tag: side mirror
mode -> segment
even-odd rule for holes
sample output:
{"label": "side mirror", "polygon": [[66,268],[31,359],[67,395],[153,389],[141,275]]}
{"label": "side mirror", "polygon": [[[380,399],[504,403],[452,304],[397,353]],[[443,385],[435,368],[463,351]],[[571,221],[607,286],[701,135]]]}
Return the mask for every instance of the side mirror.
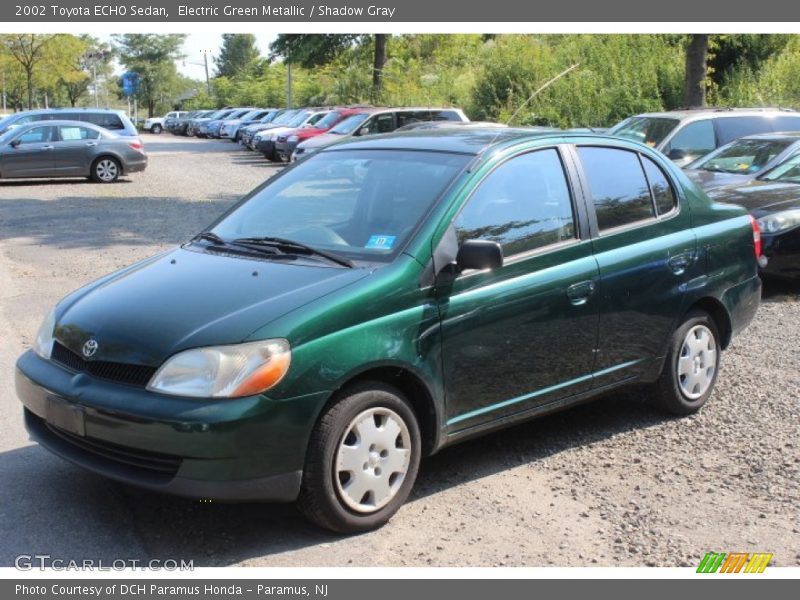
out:
{"label": "side mirror", "polygon": [[493,269],[502,267],[504,259],[502,247],[499,243],[488,240],[466,240],[459,248],[456,259],[456,265],[461,270],[474,269],[478,270]]}
{"label": "side mirror", "polygon": [[369,127],[361,127],[363,128],[359,129],[358,134],[360,136],[364,136],[369,134]]}
{"label": "side mirror", "polygon": [[19,139],[15,139],[9,143],[12,148],[16,148],[21,144],[21,140]]}
{"label": "side mirror", "polygon": [[675,148],[670,150],[667,157],[674,161],[678,160],[682,160],[688,157],[687,151],[679,148]]}

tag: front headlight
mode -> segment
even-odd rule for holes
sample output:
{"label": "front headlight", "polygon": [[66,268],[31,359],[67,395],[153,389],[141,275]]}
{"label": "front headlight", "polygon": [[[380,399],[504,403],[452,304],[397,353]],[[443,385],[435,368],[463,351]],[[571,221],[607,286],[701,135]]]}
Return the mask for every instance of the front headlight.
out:
{"label": "front headlight", "polygon": [[210,398],[233,398],[258,394],[264,392],[277,384],[287,372],[291,361],[291,352],[289,342],[282,338],[233,345],[217,346],[193,349],[181,352],[168,359],[155,374],[147,386],[147,390],[173,395]]}
{"label": "front headlight", "polygon": [[33,351],[42,358],[50,360],[54,339],[53,335],[55,326],[55,308],[46,316],[38,331],[33,346]]}
{"label": "front headlight", "polygon": [[299,141],[299,136],[294,135],[287,137],[287,141],[290,143],[295,143]]}
{"label": "front headlight", "polygon": [[762,217],[757,221],[762,232],[766,234],[773,234],[782,232],[793,228],[800,225],[800,209],[794,209],[776,213]]}

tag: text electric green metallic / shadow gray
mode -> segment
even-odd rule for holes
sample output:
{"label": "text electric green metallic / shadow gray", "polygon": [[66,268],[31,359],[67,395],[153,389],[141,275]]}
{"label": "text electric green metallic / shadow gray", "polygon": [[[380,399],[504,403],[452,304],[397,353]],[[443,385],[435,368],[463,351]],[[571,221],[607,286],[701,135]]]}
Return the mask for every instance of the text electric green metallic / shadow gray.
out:
{"label": "text electric green metallic / shadow gray", "polygon": [[707,401],[717,376],[721,351],[755,314],[760,296],[754,222],[741,207],[713,203],[665,158],[641,144],[613,138],[513,130],[441,130],[381,136],[337,145],[296,163],[252,193],[187,244],[102,278],[63,299],[45,321],[31,350],[19,358],[16,382],[30,433],[46,448],[86,468],[118,480],[165,492],[227,500],[297,500],[305,513],[322,526],[339,531],[360,531],[384,524],[410,494],[422,456],[462,439],[592,398],[622,386],[647,383],[661,406],[679,415],[695,412]]}

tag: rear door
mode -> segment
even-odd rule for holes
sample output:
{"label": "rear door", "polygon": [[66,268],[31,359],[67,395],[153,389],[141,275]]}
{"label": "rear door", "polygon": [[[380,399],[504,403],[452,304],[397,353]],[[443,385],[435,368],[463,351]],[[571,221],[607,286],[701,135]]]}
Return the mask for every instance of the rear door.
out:
{"label": "rear door", "polygon": [[55,169],[61,175],[87,176],[90,172],[90,166],[96,152],[100,137],[99,132],[88,127],[84,127],[77,125],[62,125],[56,126],[58,135],[54,144]]}
{"label": "rear door", "polygon": [[685,286],[695,277],[702,274],[702,267],[697,260],[696,239],[691,226],[689,208],[676,194],[676,187],[662,167],[648,157],[634,151],[607,146],[581,145],[575,151],[590,212],[594,251],[600,274],[598,296],[600,314],[598,344],[594,367],[595,387],[634,378],[652,368],[664,354],[676,322],[683,311]]}
{"label": "rear door", "polygon": [[[54,144],[55,127],[43,124],[26,130],[13,138],[3,150],[0,168],[0,177],[47,177],[55,175]],[[15,147],[10,144],[15,141],[20,142]]]}

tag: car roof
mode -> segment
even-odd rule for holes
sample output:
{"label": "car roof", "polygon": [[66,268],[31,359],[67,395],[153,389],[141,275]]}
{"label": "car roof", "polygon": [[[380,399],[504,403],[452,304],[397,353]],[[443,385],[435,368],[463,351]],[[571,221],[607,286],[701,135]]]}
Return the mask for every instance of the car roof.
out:
{"label": "car roof", "polygon": [[701,117],[763,116],[773,116],[779,114],[795,115],[800,116],[800,113],[790,108],[768,107],[739,108],[710,107],[706,108],[691,108],[666,111],[642,113],[634,115],[630,118],[642,117],[665,118],[670,118],[684,120]]}
{"label": "car roof", "polygon": [[[349,138],[325,148],[326,151],[335,151],[345,149],[381,149],[438,151],[477,155],[495,146],[501,146],[514,141],[518,142],[549,137],[559,138],[568,137],[586,138],[587,134],[568,133],[562,130],[535,130],[523,128],[500,128],[494,127],[465,129],[457,126],[452,128],[413,130],[405,132],[368,136],[364,138]],[[619,143],[621,139],[611,136],[591,136]]]}
{"label": "car roof", "polygon": [[21,115],[33,113],[41,114],[54,113],[62,111],[67,112],[108,113],[121,114],[123,111],[116,109],[85,107],[57,107],[59,108],[35,109],[23,111],[12,114]]}
{"label": "car roof", "polygon": [[63,119],[53,119],[55,120],[35,121],[27,123],[18,128],[17,130],[21,130],[24,128],[31,128],[45,126],[78,126],[110,133],[114,133],[114,131],[110,131],[105,128],[86,121],[82,121]]}

